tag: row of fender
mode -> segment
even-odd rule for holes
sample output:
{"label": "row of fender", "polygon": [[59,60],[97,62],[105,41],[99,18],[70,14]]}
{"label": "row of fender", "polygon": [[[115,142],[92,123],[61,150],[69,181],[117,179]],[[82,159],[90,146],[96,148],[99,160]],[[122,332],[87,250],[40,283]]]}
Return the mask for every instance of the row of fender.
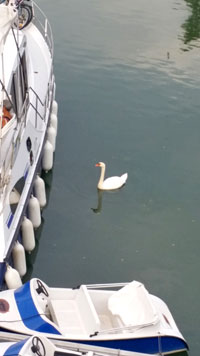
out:
{"label": "row of fender", "polygon": [[46,139],[43,151],[42,166],[43,170],[46,172],[52,169],[53,165],[53,155],[55,150],[56,144],[57,131],[58,121],[57,115],[58,109],[58,105],[56,101],[54,100],[52,104],[52,110],[50,116],[50,124],[48,128],[47,127],[47,132]]}
{"label": "row of fender", "polygon": [[[37,175],[34,182],[33,189],[34,195],[32,194],[29,201],[27,208],[27,216],[24,216],[21,226],[21,242],[17,241],[15,243],[12,250],[13,268],[8,264],[6,265],[5,280],[8,289],[14,289],[19,287],[23,284],[21,278],[25,275],[27,271],[25,251],[30,252],[35,249],[35,234],[34,230],[40,226],[41,222],[41,211],[45,206],[47,202],[46,196],[46,192],[44,180],[38,175]],[[52,104],[52,108],[50,116],[50,123],[47,129],[46,139],[43,150],[42,163],[42,169],[46,172],[50,171],[53,166],[53,157],[56,145],[56,141],[58,120],[57,118],[58,106],[57,102],[54,100]]]}

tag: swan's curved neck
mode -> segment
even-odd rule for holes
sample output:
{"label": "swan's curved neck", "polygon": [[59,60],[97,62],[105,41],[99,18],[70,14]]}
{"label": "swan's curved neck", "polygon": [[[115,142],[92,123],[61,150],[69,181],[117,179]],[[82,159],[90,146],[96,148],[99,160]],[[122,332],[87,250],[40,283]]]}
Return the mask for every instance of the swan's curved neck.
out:
{"label": "swan's curved neck", "polygon": [[98,186],[96,187],[101,188],[102,187],[105,175],[105,166],[101,166],[101,172],[98,184]]}

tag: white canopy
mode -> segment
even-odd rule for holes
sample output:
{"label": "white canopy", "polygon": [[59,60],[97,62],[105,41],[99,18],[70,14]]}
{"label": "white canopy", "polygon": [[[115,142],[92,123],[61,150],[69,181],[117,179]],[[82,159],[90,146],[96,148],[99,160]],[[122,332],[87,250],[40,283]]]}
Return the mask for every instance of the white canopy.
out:
{"label": "white canopy", "polygon": [[0,55],[3,51],[3,48],[5,41],[7,35],[17,15],[17,11],[14,10],[12,6],[12,8],[8,6],[2,5],[0,5]]}

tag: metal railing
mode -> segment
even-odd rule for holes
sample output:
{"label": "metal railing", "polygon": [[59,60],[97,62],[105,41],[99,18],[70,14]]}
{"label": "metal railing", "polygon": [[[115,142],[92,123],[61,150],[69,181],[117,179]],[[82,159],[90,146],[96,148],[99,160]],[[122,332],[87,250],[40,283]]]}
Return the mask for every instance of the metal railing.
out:
{"label": "metal railing", "polygon": [[[46,103],[46,99],[44,103],[43,103],[38,95],[32,87],[29,87],[29,105],[34,109],[35,113],[35,126],[37,129],[38,117],[39,116],[41,120],[44,120],[45,118],[47,106]],[[30,100],[30,93],[31,91],[34,95],[35,99],[35,103],[32,103]],[[40,104],[44,111],[43,115],[40,114],[39,110],[39,106]]]}
{"label": "metal railing", "polygon": [[53,53],[54,47],[52,31],[50,24],[45,14],[33,0],[33,21],[43,36],[47,44],[50,51],[52,57],[53,57]]}

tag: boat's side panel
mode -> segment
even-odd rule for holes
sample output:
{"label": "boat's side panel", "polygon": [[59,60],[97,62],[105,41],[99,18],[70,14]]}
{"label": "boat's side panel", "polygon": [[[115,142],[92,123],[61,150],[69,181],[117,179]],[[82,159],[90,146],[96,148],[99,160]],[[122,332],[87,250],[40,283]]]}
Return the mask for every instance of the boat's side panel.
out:
{"label": "boat's side panel", "polygon": [[[34,331],[56,335],[60,335],[59,331],[52,325],[51,324],[46,322],[38,312],[36,308],[31,295],[30,286],[30,282],[28,282],[14,292],[15,299],[21,318],[22,319],[25,326],[29,329],[33,331]],[[22,330],[22,332],[26,332],[26,330]]]}
{"label": "boat's side panel", "polygon": [[4,354],[5,355],[1,355],[4,356],[19,355],[20,355],[20,352],[25,343],[26,343],[27,339],[25,339],[17,343],[15,343],[9,346]]}

